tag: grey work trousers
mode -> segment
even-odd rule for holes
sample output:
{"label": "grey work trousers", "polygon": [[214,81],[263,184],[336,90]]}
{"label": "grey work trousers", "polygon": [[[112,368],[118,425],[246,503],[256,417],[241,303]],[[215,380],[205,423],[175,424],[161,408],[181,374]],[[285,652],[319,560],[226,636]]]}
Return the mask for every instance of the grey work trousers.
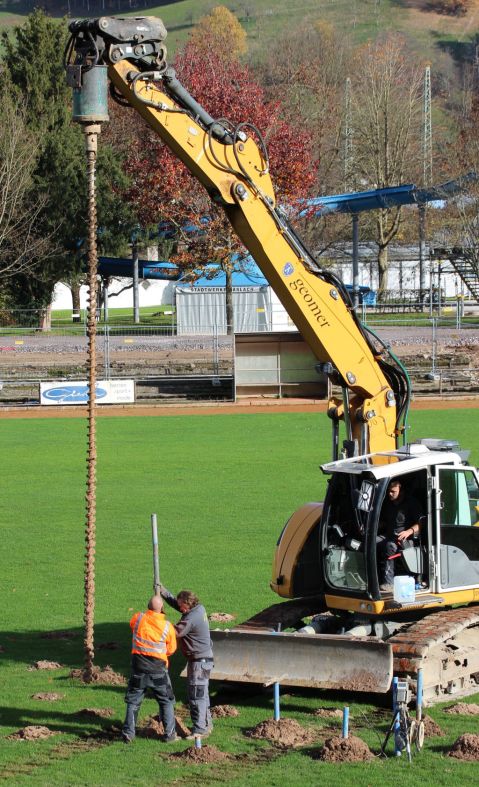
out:
{"label": "grey work trousers", "polygon": [[213,659],[189,660],[187,666],[187,684],[188,698],[192,723],[192,734],[203,734],[209,732],[212,728],[212,720],[210,711],[209,688],[209,678],[213,663]]}
{"label": "grey work trousers", "polygon": [[166,669],[158,673],[152,673],[132,674],[129,681],[125,697],[125,701],[127,705],[125,721],[122,730],[123,734],[132,740],[135,736],[138,713],[147,690],[149,690],[158,703],[160,720],[163,724],[166,737],[171,737],[175,732],[175,722],[174,707],[175,699],[168,671]]}

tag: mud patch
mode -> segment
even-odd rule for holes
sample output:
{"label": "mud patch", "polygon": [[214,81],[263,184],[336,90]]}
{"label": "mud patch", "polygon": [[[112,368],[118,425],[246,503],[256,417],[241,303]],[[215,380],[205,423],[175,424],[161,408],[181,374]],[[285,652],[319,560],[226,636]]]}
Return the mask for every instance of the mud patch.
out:
{"label": "mud patch", "polygon": [[114,714],[114,710],[110,708],[85,708],[78,711],[76,715],[85,718],[93,718],[91,719],[104,718],[104,719],[111,718]]}
{"label": "mud patch", "polygon": [[[104,685],[122,686],[126,685],[126,680],[124,676],[115,672],[108,664],[104,669],[94,666],[92,672],[92,683]],[[87,683],[85,669],[79,668],[70,671],[69,676],[71,678],[80,680]]]}
{"label": "mud patch", "polygon": [[230,622],[235,620],[236,618],[235,616],[228,613],[220,612],[213,612],[208,616],[208,620],[215,622]]}
{"label": "mud patch", "polygon": [[58,631],[52,631],[44,632],[39,636],[44,639],[61,640],[70,640],[78,636],[75,632],[66,630],[62,630]]}
{"label": "mud patch", "polygon": [[225,704],[227,705],[216,705],[211,708],[211,716],[214,718],[231,717],[235,717],[239,716],[239,712],[234,706]]}
{"label": "mud patch", "polygon": [[57,662],[45,660],[40,660],[35,662],[31,666],[27,668],[29,671],[42,670],[54,670],[63,668],[63,665]]}
{"label": "mud patch", "polygon": [[441,727],[429,716],[426,715],[423,719],[424,725],[424,732],[426,737],[443,737],[445,734]]}
{"label": "mud patch", "polygon": [[29,741],[46,739],[54,735],[61,734],[57,731],[51,731],[48,727],[39,725],[30,725],[32,726],[27,726],[8,736],[7,737],[8,740],[25,740]]}
{"label": "mud patch", "polygon": [[203,745],[201,749],[197,749],[193,746],[179,752],[172,753],[168,758],[173,761],[198,764],[217,763],[228,761],[231,757],[214,746],[208,745]]}
{"label": "mud patch", "polygon": [[97,651],[98,650],[118,650],[120,647],[120,643],[119,643],[115,641],[109,641],[107,642],[101,643],[96,646]]}
{"label": "mud patch", "polygon": [[479,715],[479,704],[475,703],[470,703],[460,702],[446,708],[444,708],[444,712],[449,714],[470,715]]}
{"label": "mud patch", "polygon": [[313,755],[313,759],[318,759],[327,762],[362,762],[371,760],[375,757],[365,742],[361,739],[355,736],[349,736],[348,738],[334,737],[326,740],[323,746],[317,754]]}
{"label": "mud patch", "polygon": [[451,757],[462,760],[475,761],[479,760],[479,735],[475,734],[467,733],[461,736],[456,740],[448,754],[449,757]]}
{"label": "mud patch", "polygon": [[342,719],[343,714],[340,709],[330,708],[319,708],[313,711],[313,715],[320,718],[331,719]]}
{"label": "mud patch", "polygon": [[65,696],[64,694],[52,692],[39,692],[32,695],[31,696],[32,699],[43,701],[48,701],[53,702],[64,698]]}
{"label": "mud patch", "polygon": [[314,730],[302,727],[296,720],[285,718],[277,721],[272,719],[261,722],[253,728],[244,733],[249,737],[259,739],[266,739],[281,747],[297,747],[306,745],[312,743],[316,738],[316,734]]}

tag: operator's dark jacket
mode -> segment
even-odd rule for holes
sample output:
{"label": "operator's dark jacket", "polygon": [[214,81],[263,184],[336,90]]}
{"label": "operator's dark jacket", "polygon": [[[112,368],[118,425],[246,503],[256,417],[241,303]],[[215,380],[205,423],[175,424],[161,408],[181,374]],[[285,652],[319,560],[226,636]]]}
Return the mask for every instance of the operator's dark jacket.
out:
{"label": "operator's dark jacket", "polygon": [[[198,604],[190,610],[182,614],[181,618],[175,626],[176,633],[183,654],[187,660],[192,661],[202,659],[213,659],[212,645],[206,611],[204,605]],[[161,594],[164,600],[172,607],[178,611],[180,611],[176,598],[167,588],[162,587]]]}

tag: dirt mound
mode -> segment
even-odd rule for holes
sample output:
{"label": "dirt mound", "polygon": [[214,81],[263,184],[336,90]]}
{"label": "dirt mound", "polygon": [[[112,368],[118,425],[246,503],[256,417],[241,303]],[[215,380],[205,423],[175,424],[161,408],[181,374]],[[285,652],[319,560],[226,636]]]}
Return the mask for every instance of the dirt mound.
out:
{"label": "dirt mound", "polygon": [[316,736],[315,732],[310,729],[303,728],[296,720],[286,718],[278,720],[271,719],[261,722],[246,733],[249,737],[261,739],[267,739],[276,744],[283,747],[292,747],[303,746],[308,744],[315,740]]}
{"label": "dirt mound", "polygon": [[445,734],[441,727],[429,716],[425,716],[423,719],[424,725],[424,732],[426,737],[441,737],[445,735]]}
{"label": "dirt mound", "polygon": [[479,760],[479,735],[475,734],[467,733],[459,737],[455,742],[449,752],[448,756],[463,760],[475,761]]}
{"label": "dirt mound", "polygon": [[[92,682],[105,685],[123,686],[126,684],[126,680],[124,676],[118,673],[114,672],[112,668],[108,665],[103,669],[97,667],[93,667],[92,674]],[[82,668],[70,670],[69,677],[71,678],[80,680],[86,683],[86,671]]]}
{"label": "dirt mound", "polygon": [[334,737],[326,740],[323,746],[315,758],[328,762],[358,762],[367,761],[373,759],[373,755],[366,743],[356,736],[349,736],[348,738]]}
{"label": "dirt mound", "polygon": [[233,706],[229,705],[216,705],[211,708],[211,715],[213,718],[230,717],[236,717],[239,715],[239,711]]}
{"label": "dirt mound", "polygon": [[186,749],[180,752],[176,752],[170,755],[170,760],[179,760],[183,762],[199,764],[208,763],[216,763],[225,761],[229,759],[229,755],[213,746],[209,745],[203,745],[201,749],[197,749],[193,746]]}
{"label": "dirt mound", "polygon": [[479,715],[479,704],[474,703],[470,703],[460,702],[446,708],[444,708],[444,712],[449,714],[472,715]]}
{"label": "dirt mound", "polygon": [[27,726],[6,737],[10,740],[36,740],[45,739],[60,733],[50,730],[48,727],[39,725],[30,725],[32,726]]}
{"label": "dirt mound", "polygon": [[76,715],[89,718],[111,718],[114,714],[114,710],[110,708],[85,708],[78,711]]}
{"label": "dirt mound", "polygon": [[138,736],[153,739],[159,740],[163,737],[164,733],[164,728],[162,723],[156,715],[145,720],[144,723],[141,723],[138,729]]}
{"label": "dirt mound", "polygon": [[312,713],[316,716],[322,718],[332,719],[336,718],[341,719],[343,715],[342,711],[340,709],[330,708],[318,708]]}
{"label": "dirt mound", "polygon": [[31,695],[32,700],[33,699],[44,701],[56,701],[64,698],[65,696],[64,694],[52,692],[39,692]]}
{"label": "dirt mound", "polygon": [[61,630],[59,631],[52,631],[44,632],[39,636],[44,639],[63,640],[69,640],[74,638],[78,635],[75,632],[66,630]]}
{"label": "dirt mound", "polygon": [[209,615],[208,618],[210,621],[217,622],[230,622],[236,620],[235,616],[228,613],[220,612],[214,612]]}
{"label": "dirt mound", "polygon": [[45,660],[40,660],[35,662],[31,666],[27,668],[29,671],[40,670],[52,670],[64,668],[62,667],[64,666],[57,662]]}

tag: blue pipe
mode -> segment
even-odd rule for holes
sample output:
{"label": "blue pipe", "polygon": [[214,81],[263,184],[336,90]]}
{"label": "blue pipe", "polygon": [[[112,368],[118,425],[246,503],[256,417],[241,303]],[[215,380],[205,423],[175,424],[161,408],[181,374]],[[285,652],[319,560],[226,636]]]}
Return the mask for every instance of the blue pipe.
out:
{"label": "blue pipe", "polygon": [[280,685],[277,681],[274,684],[274,720],[279,722],[280,716]]}
{"label": "blue pipe", "polygon": [[419,668],[417,676],[416,699],[416,718],[418,722],[421,721],[422,715],[423,693],[423,672],[422,668]]}
{"label": "blue pipe", "polygon": [[345,706],[343,709],[342,733],[343,740],[344,739],[348,738],[349,730],[349,707]]}

